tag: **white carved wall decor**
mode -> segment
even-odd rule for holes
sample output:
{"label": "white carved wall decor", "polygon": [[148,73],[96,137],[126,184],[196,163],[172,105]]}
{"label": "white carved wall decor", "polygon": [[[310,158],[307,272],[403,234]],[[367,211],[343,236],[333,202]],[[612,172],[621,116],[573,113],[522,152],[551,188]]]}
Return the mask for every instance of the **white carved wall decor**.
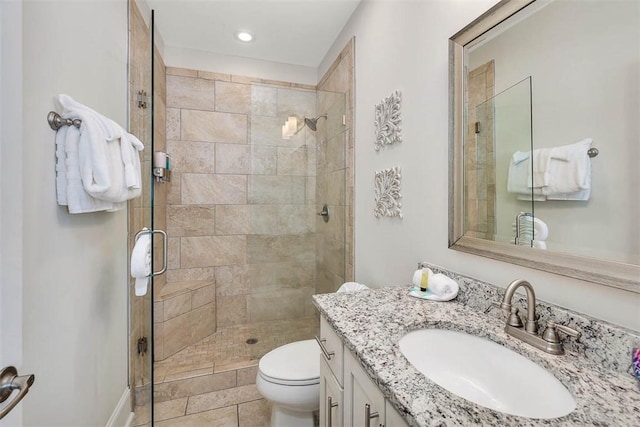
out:
{"label": "white carved wall decor", "polygon": [[384,145],[389,145],[402,142],[401,127],[401,116],[400,112],[401,100],[401,91],[396,91],[375,106],[375,136],[374,147],[377,152]]}
{"label": "white carved wall decor", "polygon": [[388,216],[392,217],[396,216],[403,218],[400,200],[402,196],[400,192],[401,180],[401,174],[399,166],[375,172],[375,202],[374,215],[377,217],[384,216]]}

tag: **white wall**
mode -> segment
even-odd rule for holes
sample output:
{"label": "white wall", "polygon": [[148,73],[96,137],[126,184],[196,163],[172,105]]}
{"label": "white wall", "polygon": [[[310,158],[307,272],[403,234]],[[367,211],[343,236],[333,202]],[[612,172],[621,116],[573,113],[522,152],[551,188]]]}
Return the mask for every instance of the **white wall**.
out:
{"label": "white wall", "polygon": [[[427,261],[505,287],[512,279],[525,278],[532,282],[540,299],[622,325],[640,330],[640,295],[467,254],[448,249],[448,38],[494,4],[494,0],[378,1],[364,0],[328,53],[319,70],[319,75],[323,74],[350,37],[356,36],[356,113],[355,264],[357,281],[377,287],[410,283],[417,261]],[[384,148],[377,152],[373,149],[374,122],[374,106],[397,89],[402,91],[403,141],[401,145]],[[396,165],[402,168],[402,197],[404,219],[375,218],[373,214],[374,202],[373,178],[375,171]]]}
{"label": "white wall", "polygon": [[36,374],[35,385],[22,404],[24,426],[104,426],[127,386],[127,212],[69,215],[65,208],[57,206],[55,197],[54,134],[46,122],[46,115],[53,107],[52,98],[58,93],[66,93],[121,123],[126,124],[127,92],[127,5],[125,0],[99,1],[23,1],[22,37],[23,41],[23,138],[19,140],[2,140],[2,144],[20,144],[23,154],[13,158],[20,163],[23,185],[14,189],[22,195],[22,216],[24,224],[21,257],[23,304],[23,371]]}

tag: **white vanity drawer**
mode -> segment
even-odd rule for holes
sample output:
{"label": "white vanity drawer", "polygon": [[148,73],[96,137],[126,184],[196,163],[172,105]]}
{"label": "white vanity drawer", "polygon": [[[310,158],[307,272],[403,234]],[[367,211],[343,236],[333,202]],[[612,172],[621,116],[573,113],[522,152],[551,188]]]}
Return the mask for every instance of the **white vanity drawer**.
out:
{"label": "white vanity drawer", "polygon": [[320,344],[324,350],[321,352],[327,364],[336,378],[340,386],[343,386],[343,345],[341,340],[333,329],[324,317],[321,317],[320,322]]}

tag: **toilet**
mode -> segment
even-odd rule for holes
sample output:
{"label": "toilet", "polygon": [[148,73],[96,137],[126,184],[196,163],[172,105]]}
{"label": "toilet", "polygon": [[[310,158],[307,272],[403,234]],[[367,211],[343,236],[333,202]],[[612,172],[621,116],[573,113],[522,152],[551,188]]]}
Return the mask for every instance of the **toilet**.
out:
{"label": "toilet", "polygon": [[[271,427],[314,427],[314,417],[313,412],[319,410],[320,376],[320,348],[315,340],[311,339],[287,344],[270,351],[260,359],[256,381],[256,385],[260,394],[272,404]],[[346,282],[336,292],[349,292],[370,289],[365,285],[354,282]]]}
{"label": "toilet", "polygon": [[271,427],[314,427],[313,412],[319,410],[320,354],[320,349],[315,340],[303,340],[284,345],[271,351],[260,359],[256,384],[259,393],[272,404]]}

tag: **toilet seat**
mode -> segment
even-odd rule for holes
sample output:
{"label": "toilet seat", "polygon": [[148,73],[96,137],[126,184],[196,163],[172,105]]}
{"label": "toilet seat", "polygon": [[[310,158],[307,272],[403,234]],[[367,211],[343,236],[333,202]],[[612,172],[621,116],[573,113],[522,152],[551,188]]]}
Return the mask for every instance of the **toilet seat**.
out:
{"label": "toilet seat", "polygon": [[315,340],[305,340],[284,345],[271,351],[261,358],[259,362],[259,375],[266,381],[276,384],[291,386],[301,386],[318,384],[320,375],[320,358],[319,360],[320,349]]}

